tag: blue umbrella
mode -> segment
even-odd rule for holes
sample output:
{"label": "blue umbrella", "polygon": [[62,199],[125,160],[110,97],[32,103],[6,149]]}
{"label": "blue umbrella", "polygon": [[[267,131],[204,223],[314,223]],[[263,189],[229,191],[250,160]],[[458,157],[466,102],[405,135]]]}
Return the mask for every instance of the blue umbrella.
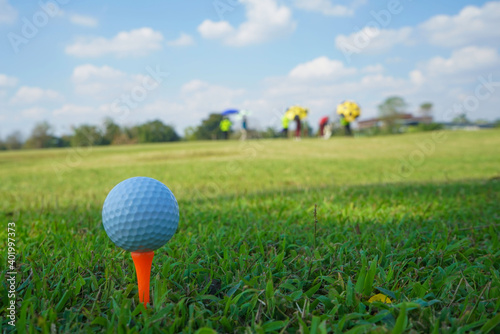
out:
{"label": "blue umbrella", "polygon": [[226,116],[226,115],[237,114],[239,113],[239,110],[234,109],[231,109],[227,110],[221,113],[221,115]]}

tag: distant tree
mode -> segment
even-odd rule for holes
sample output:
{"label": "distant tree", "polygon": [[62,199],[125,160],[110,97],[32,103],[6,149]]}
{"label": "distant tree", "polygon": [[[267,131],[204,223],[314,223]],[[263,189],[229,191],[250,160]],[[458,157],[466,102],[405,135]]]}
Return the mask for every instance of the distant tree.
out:
{"label": "distant tree", "polygon": [[165,142],[178,141],[180,140],[180,138],[172,126],[167,125],[163,124],[160,120],[156,120],[137,126],[137,136],[139,143]]}
{"label": "distant tree", "polygon": [[72,137],[73,136],[65,134],[67,135],[63,135],[59,138],[58,139],[58,147],[67,147],[71,146],[71,139]]}
{"label": "distant tree", "polygon": [[122,134],[122,131],[119,125],[115,123],[112,119],[108,117],[104,121],[104,133],[103,138],[104,144],[113,144],[118,137]]}
{"label": "distant tree", "polygon": [[271,127],[267,127],[265,130],[259,131],[257,132],[257,136],[261,138],[280,138],[282,135],[281,131],[274,129],[276,128]]}
{"label": "distant tree", "polygon": [[378,106],[380,117],[384,122],[388,132],[393,133],[397,131],[396,126],[397,120],[401,114],[402,114],[406,111],[407,105],[403,98],[397,96],[393,96],[386,99],[383,103]]}
{"label": "distant tree", "polygon": [[6,149],[10,150],[14,150],[21,149],[23,145],[22,136],[20,132],[16,131],[14,132],[8,136],[7,136],[4,144]]}
{"label": "distant tree", "polygon": [[133,144],[138,142],[138,129],[137,125],[132,127],[124,127],[122,130],[123,134],[120,137],[121,142],[124,143],[129,143]]}
{"label": "distant tree", "polygon": [[431,116],[432,114],[433,104],[429,102],[425,102],[420,105],[419,113],[423,116]]}
{"label": "distant tree", "polygon": [[35,125],[30,136],[25,143],[25,147],[30,148],[40,148],[57,147],[57,138],[53,135],[53,131],[51,126],[48,122],[44,121]]}
{"label": "distant tree", "polygon": [[471,122],[467,117],[466,113],[462,113],[460,114],[454,118],[453,118],[452,122],[458,124],[471,124]]}
{"label": "distant tree", "polygon": [[81,125],[77,127],[73,127],[74,134],[71,138],[71,146],[76,147],[84,146],[89,146],[104,145],[104,137],[102,131],[96,126],[92,125],[88,125],[84,124],[86,125]]}
{"label": "distant tree", "polygon": [[395,115],[401,114],[405,112],[407,105],[403,98],[397,96],[393,96],[386,99],[383,103],[378,106],[379,112],[382,118],[385,117],[389,117]]}
{"label": "distant tree", "polygon": [[184,129],[184,140],[190,141],[197,140],[196,134],[197,128],[192,126],[190,126]]}
{"label": "distant tree", "polygon": [[222,115],[215,113],[211,113],[207,119],[203,120],[201,124],[197,127],[195,132],[195,136],[197,140],[208,140],[213,139],[222,138],[222,132],[219,126],[222,119],[223,119]]}
{"label": "distant tree", "polygon": [[125,132],[122,132],[121,134],[115,137],[112,143],[114,145],[121,145],[132,144],[136,144],[138,141],[136,137],[132,138],[128,136]]}

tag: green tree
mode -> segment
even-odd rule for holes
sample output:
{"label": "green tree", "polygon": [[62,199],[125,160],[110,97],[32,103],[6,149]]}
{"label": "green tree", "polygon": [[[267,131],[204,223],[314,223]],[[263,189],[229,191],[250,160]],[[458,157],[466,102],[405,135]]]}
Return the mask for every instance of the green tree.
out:
{"label": "green tree", "polygon": [[30,136],[25,143],[25,147],[30,148],[40,148],[57,147],[57,138],[53,135],[52,128],[48,122],[44,121],[35,125]]}
{"label": "green tree", "polygon": [[137,136],[139,143],[165,142],[178,141],[180,140],[180,138],[172,126],[167,125],[163,124],[160,120],[156,120],[137,126]]}
{"label": "green tree", "polygon": [[397,96],[393,96],[386,99],[383,103],[378,106],[380,117],[385,124],[388,132],[391,133],[397,132],[397,121],[400,115],[404,113],[407,107],[407,103],[405,102],[403,98]]}
{"label": "green tree", "polygon": [[4,144],[5,148],[9,150],[14,150],[21,149],[23,145],[22,136],[20,132],[16,131],[7,136],[5,141]]}
{"label": "green tree", "polygon": [[219,126],[223,118],[222,115],[215,113],[211,113],[207,119],[203,120],[201,124],[196,129],[195,134],[195,138],[199,140],[208,140],[212,139],[222,138],[222,132]]}
{"label": "green tree", "polygon": [[466,113],[461,113],[452,120],[453,123],[462,124],[470,124],[472,123],[467,117]]}
{"label": "green tree", "polygon": [[196,134],[197,128],[192,126],[190,126],[184,129],[184,140],[190,141],[197,140]]}
{"label": "green tree", "polygon": [[73,135],[71,138],[71,146],[75,147],[86,146],[90,146],[103,145],[105,141],[104,137],[102,132],[97,126],[84,124],[77,127],[73,127]]}
{"label": "green tree", "polygon": [[67,147],[71,146],[71,140],[72,136],[67,134],[65,134],[58,138],[58,147]]}
{"label": "green tree", "polygon": [[258,137],[263,138],[280,138],[282,135],[282,133],[278,130],[272,127],[267,127],[266,129],[261,131],[257,131],[257,133]]}
{"label": "green tree", "polygon": [[122,132],[122,133],[119,137],[115,139],[115,143],[118,144],[136,144],[138,141],[138,129],[137,125],[132,127],[123,127]]}
{"label": "green tree", "polygon": [[425,102],[420,105],[419,113],[423,116],[431,116],[432,114],[433,104],[429,102]]}
{"label": "green tree", "polygon": [[107,117],[104,121],[104,134],[103,136],[104,144],[113,144],[118,138],[122,134],[122,130],[119,125],[114,122],[110,117]]}

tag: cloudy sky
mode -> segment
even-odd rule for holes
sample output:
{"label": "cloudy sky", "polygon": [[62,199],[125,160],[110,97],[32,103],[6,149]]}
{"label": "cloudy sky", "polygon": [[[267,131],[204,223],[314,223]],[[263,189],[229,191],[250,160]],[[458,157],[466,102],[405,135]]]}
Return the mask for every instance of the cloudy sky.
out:
{"label": "cloudy sky", "polygon": [[0,91],[0,136],[4,137],[17,129],[27,136],[36,122],[48,120],[59,134],[70,132],[71,126],[85,123],[98,124],[108,115],[124,126],[157,119],[173,125],[181,135],[185,127],[197,124],[211,112],[234,108],[250,109],[253,114],[254,125],[279,127],[278,117],[290,104],[306,105],[311,110],[310,122],[315,125],[320,117],[332,114],[337,104],[346,99],[354,99],[363,107],[362,119],[376,116],[378,106],[387,96],[398,95],[404,97],[411,111],[416,111],[422,102],[434,102],[434,115],[439,120],[449,120],[462,111],[472,119],[500,119],[500,1],[322,0],[219,0],[165,1],[54,0],[28,1],[0,0]]}

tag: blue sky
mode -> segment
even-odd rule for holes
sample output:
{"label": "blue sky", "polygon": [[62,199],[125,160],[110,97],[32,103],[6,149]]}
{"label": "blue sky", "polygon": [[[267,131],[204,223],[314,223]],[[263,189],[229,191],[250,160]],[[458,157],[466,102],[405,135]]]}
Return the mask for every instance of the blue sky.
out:
{"label": "blue sky", "polygon": [[45,120],[52,124],[57,135],[70,132],[71,126],[85,123],[98,124],[108,115],[124,126],[155,119],[174,125],[181,135],[186,127],[196,125],[211,112],[234,108],[250,109],[252,114],[250,127],[279,127],[279,117],[288,105],[300,104],[310,108],[309,120],[314,127],[320,117],[333,114],[336,105],[345,99],[355,99],[362,107],[362,119],[376,116],[378,104],[391,95],[400,95],[409,103],[409,111],[416,112],[421,103],[429,101],[434,104],[434,117],[439,120],[449,120],[463,111],[472,119],[500,119],[500,31],[500,1],[427,1],[395,0],[380,2],[365,0],[235,0],[149,1],[145,4],[134,1],[97,1],[47,0],[28,2],[0,0],[0,90],[0,138],[18,130],[27,136],[35,123]]}

